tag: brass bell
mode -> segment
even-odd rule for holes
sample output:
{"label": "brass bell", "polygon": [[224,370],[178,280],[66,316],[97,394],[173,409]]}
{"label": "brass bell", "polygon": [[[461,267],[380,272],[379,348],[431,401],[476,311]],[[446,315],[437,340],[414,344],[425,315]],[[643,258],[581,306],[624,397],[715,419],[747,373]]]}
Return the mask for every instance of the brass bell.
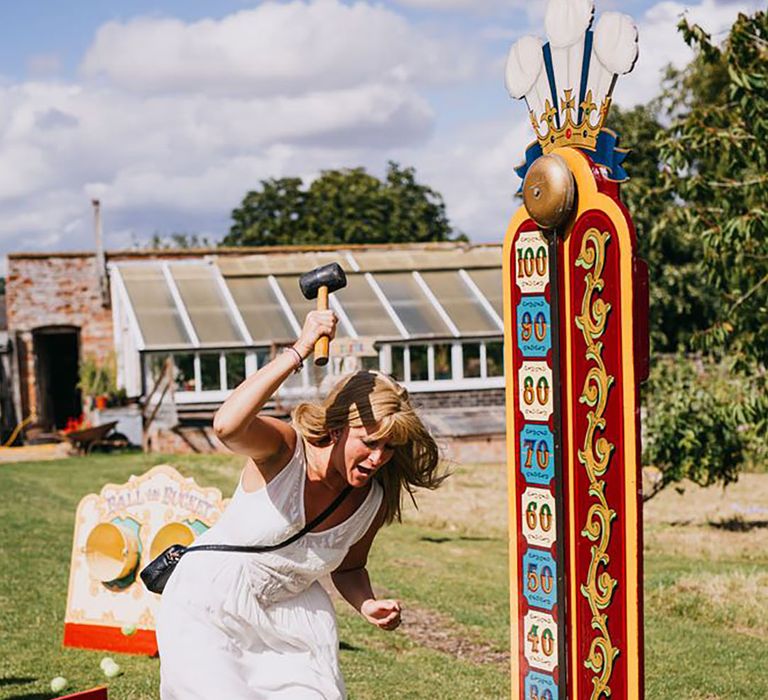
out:
{"label": "brass bell", "polygon": [[574,208],[576,187],[573,176],[564,159],[555,153],[539,157],[527,171],[523,184],[523,197],[524,205],[530,217],[543,229],[554,229],[563,225],[568,219]]}

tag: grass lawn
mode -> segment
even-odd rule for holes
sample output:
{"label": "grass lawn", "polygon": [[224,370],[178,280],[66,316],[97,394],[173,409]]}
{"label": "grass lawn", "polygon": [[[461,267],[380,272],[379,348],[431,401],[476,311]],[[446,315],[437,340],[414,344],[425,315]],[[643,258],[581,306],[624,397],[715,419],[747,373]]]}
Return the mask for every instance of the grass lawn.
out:
{"label": "grass lawn", "polygon": [[[440,491],[424,495],[419,512],[409,510],[403,525],[385,529],[375,543],[369,564],[375,586],[404,600],[404,625],[391,635],[373,630],[341,602],[339,606],[343,669],[352,700],[503,698],[509,697],[509,676],[505,659],[509,630],[504,468],[500,466],[460,466]],[[749,474],[727,491],[689,489],[683,497],[672,491],[660,495],[646,508],[646,681],[648,698],[768,698],[768,532],[768,474]],[[213,485],[230,494],[236,483],[240,460],[222,456],[166,457],[131,454],[0,465],[2,502],[0,568],[0,698],[48,699],[50,678],[63,674],[70,682],[69,693],[107,682],[98,666],[105,653],[61,648],[74,514],[79,498],[109,482],[120,483],[158,463],[168,462],[203,485]],[[113,654],[125,672],[108,683],[112,700],[157,698],[159,660]]]}

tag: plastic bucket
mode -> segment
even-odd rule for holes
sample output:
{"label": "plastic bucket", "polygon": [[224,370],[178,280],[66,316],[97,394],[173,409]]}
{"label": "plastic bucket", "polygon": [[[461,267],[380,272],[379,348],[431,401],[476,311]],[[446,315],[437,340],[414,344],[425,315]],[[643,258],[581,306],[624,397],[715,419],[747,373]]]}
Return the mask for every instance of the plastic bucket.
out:
{"label": "plastic bucket", "polygon": [[180,544],[186,546],[190,545],[194,541],[196,534],[190,526],[181,522],[172,522],[163,526],[156,534],[152,541],[150,548],[149,561],[153,560],[169,547],[174,544]]}
{"label": "plastic bucket", "polygon": [[85,548],[86,559],[91,577],[101,582],[106,583],[124,578],[134,570],[138,562],[138,540],[134,533],[114,523],[101,523],[94,528],[88,536]]}

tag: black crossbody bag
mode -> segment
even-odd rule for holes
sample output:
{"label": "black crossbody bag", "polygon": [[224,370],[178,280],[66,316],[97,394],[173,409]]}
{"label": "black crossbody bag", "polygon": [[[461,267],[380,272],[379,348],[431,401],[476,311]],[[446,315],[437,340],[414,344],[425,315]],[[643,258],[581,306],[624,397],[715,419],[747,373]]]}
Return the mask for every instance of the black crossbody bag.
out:
{"label": "black crossbody bag", "polygon": [[326,519],[333,513],[352,490],[352,486],[347,486],[324,511],[299,531],[280,543],[269,545],[219,545],[215,544],[191,546],[187,547],[179,544],[172,545],[148,564],[141,572],[140,576],[145,586],[150,591],[157,594],[162,593],[169,578],[182,556],[189,552],[198,551],[220,551],[246,553],[260,553],[274,551],[291,544],[299,539]]}

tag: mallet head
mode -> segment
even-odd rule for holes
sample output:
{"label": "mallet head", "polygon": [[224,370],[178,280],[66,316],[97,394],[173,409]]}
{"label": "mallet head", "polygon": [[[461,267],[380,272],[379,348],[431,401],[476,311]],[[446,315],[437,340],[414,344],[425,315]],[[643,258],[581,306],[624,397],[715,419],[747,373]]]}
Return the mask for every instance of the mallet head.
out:
{"label": "mallet head", "polygon": [[[299,282],[301,290],[306,299],[317,299],[317,310],[328,310],[328,295],[346,286],[346,276],[340,265],[335,262],[312,270],[300,276]],[[314,361],[317,366],[327,365],[329,353],[329,337],[321,337],[316,343],[314,351]]]}
{"label": "mallet head", "polygon": [[315,269],[300,275],[299,284],[302,292],[305,298],[310,299],[317,298],[320,287],[327,287],[328,292],[332,293],[346,286],[347,282],[345,272],[338,263],[332,263]]}

